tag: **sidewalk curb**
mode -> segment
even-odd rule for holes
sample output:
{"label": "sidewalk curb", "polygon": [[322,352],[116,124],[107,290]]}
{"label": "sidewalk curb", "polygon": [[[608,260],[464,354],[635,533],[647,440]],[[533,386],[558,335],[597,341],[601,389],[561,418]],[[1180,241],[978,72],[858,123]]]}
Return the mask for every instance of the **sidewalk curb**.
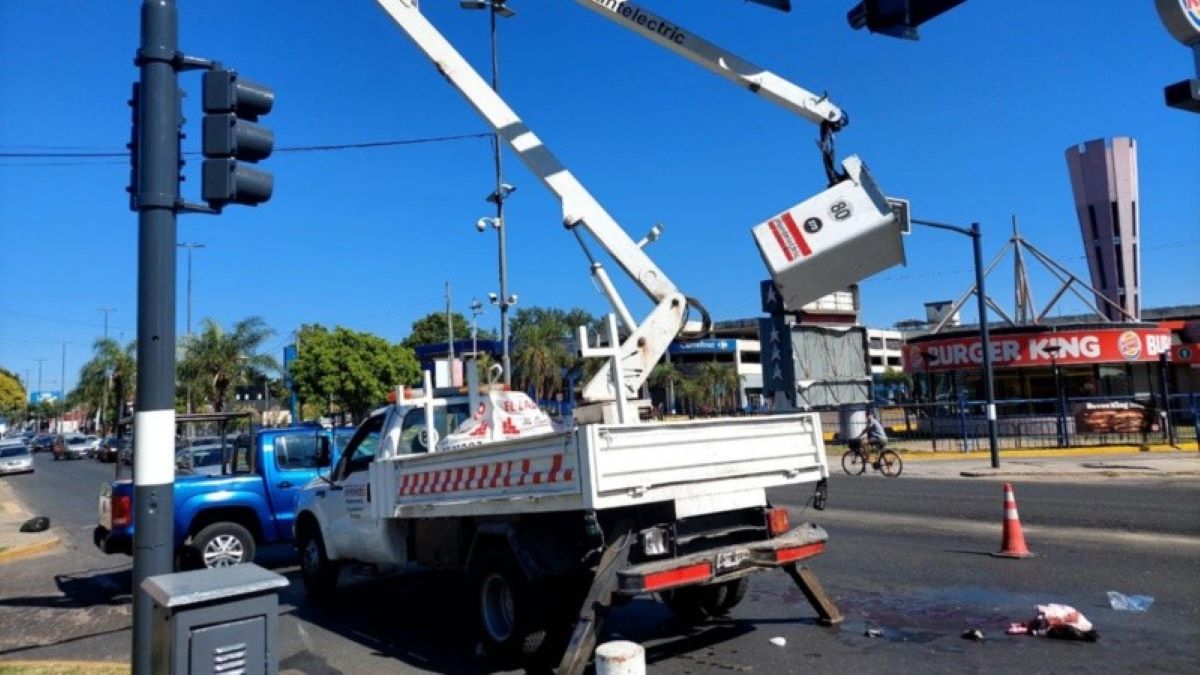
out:
{"label": "sidewalk curb", "polygon": [[53,538],[32,544],[18,546],[7,548],[0,552],[0,565],[2,565],[37,556],[50,551],[58,547],[61,543],[61,539],[55,535]]}
{"label": "sidewalk curb", "polygon": [[1020,478],[1075,477],[1079,476],[1092,477],[1134,477],[1159,478],[1175,476],[1200,476],[1200,471],[1168,471],[1122,470],[1111,470],[1099,468],[1090,471],[1068,471],[1046,472],[1027,471],[1019,472],[1006,471],[968,470],[959,472],[958,476],[972,478]]}
{"label": "sidewalk curb", "polygon": [[23,672],[28,669],[36,672],[53,673],[58,672],[81,673],[92,672],[109,674],[110,673],[128,673],[131,669],[130,664],[124,662],[108,661],[35,660],[23,660],[21,661],[0,661],[0,673],[13,672]]}

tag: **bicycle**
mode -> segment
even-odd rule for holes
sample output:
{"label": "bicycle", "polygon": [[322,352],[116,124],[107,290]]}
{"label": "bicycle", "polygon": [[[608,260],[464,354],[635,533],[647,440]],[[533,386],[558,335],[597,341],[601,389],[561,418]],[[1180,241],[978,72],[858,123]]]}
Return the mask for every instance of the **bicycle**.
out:
{"label": "bicycle", "polygon": [[[861,440],[853,439],[850,443],[850,449],[842,456],[842,465],[845,472],[849,475],[863,475],[866,471],[868,464],[888,477],[897,477],[902,473],[903,465],[901,458],[896,452],[886,449],[884,443],[877,441],[870,441],[865,448]],[[876,453],[872,460],[872,452]]]}

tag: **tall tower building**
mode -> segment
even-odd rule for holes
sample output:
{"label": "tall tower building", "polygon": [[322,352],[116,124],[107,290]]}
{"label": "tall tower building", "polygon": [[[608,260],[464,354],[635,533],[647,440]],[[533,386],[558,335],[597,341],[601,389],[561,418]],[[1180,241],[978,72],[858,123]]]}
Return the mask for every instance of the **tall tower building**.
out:
{"label": "tall tower building", "polygon": [[[1138,184],[1136,142],[1129,137],[1115,137],[1111,139],[1097,139],[1066,149],[1066,156],[1082,238],[1089,266],[1092,286],[1136,320],[1140,320],[1140,282]],[[1098,296],[1097,305],[1104,315],[1115,321],[1130,320]]]}

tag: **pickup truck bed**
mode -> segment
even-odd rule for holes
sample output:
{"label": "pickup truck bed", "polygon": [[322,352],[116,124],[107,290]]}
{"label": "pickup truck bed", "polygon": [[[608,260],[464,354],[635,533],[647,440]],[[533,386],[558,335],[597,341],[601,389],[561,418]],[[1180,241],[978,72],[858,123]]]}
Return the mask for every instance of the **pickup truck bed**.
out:
{"label": "pickup truck bed", "polygon": [[389,518],[493,515],[505,513],[599,510],[674,500],[677,518],[730,507],[761,505],[763,488],[825,479],[829,476],[818,421],[811,413],[763,417],[737,417],[632,425],[584,425],[570,431],[446,452],[381,459],[370,467],[371,492],[380,496],[371,501],[373,518]]}

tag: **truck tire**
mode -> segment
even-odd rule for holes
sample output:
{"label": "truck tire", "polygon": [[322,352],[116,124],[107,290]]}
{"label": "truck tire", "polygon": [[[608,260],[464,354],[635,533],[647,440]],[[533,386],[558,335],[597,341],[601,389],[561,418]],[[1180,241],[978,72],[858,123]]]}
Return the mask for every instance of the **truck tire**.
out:
{"label": "truck tire", "polygon": [[660,595],[663,601],[679,619],[689,623],[697,623],[713,617],[725,615],[743,600],[747,591],[749,582],[748,576],[713,585],[686,587],[662,592]]}
{"label": "truck tire", "polygon": [[537,654],[547,636],[548,612],[542,597],[535,590],[507,551],[494,548],[485,552],[476,560],[471,573],[474,610],[483,647],[488,654],[507,665],[531,661]]}
{"label": "truck tire", "polygon": [[229,566],[253,561],[256,551],[256,543],[252,534],[242,525],[232,522],[218,522],[206,526],[193,537],[191,548],[194,553],[193,559],[198,566],[210,568]]}
{"label": "truck tire", "polygon": [[328,602],[335,594],[340,570],[339,566],[328,559],[323,537],[316,527],[309,525],[302,528],[297,539],[297,549],[300,555],[300,575],[308,596],[315,602],[319,604]]}

